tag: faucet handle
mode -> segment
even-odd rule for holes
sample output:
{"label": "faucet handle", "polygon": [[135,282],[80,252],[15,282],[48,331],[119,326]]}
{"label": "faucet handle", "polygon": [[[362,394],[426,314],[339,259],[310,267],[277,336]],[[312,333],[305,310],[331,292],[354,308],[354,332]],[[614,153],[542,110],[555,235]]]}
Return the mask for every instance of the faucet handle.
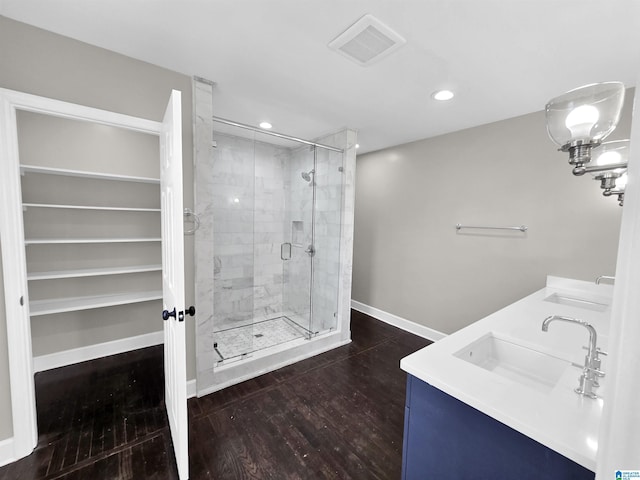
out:
{"label": "faucet handle", "polygon": [[605,373],[600,370],[596,368],[590,367],[583,367],[585,371],[592,373],[596,376],[601,378],[605,376]]}
{"label": "faucet handle", "polygon": [[593,372],[596,376],[600,377],[604,377],[606,372],[602,372],[599,368],[601,367],[589,367],[582,364],[580,364],[576,363],[572,361],[570,365],[581,370],[589,372]]}
{"label": "faucet handle", "polygon": [[[600,347],[596,347],[595,353],[596,357],[600,355],[607,356],[608,356],[608,353],[600,349]],[[582,346],[583,351],[584,350],[588,350],[588,347],[586,346]]]}

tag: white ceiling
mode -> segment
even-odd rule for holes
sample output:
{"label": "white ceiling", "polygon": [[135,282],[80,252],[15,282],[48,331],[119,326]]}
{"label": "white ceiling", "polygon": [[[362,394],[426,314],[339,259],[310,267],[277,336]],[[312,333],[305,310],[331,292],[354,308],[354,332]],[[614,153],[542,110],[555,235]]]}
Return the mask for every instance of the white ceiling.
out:
{"label": "white ceiling", "polygon": [[[252,125],[268,119],[277,131],[310,139],[346,126],[358,130],[361,153],[541,110],[549,98],[583,84],[616,79],[634,86],[640,69],[640,0],[102,0],[0,0],[2,15],[173,70],[216,81],[214,114]],[[331,40],[368,12],[405,37],[407,44],[379,62],[363,68],[326,47]],[[457,96],[449,102],[435,102],[429,95],[441,87],[453,90]]]}

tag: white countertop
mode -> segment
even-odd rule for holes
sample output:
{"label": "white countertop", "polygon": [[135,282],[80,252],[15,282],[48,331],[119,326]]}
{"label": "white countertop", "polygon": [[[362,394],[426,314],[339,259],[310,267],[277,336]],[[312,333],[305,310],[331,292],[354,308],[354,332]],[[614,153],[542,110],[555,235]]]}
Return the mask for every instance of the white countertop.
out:
{"label": "white countertop", "polygon": [[[541,330],[542,320],[551,315],[561,315],[581,319],[593,325],[598,335],[598,347],[607,352],[612,286],[549,276],[546,287],[453,334],[402,359],[400,365],[403,370],[595,472],[599,421],[602,414],[603,398],[592,399],[574,393],[582,370],[572,366],[566,369],[553,389],[544,391],[511,380],[459,358],[453,354],[490,332],[542,352],[582,365],[586,353],[581,347],[588,345],[588,332],[583,326],[561,322],[553,322],[546,333]],[[602,311],[571,305],[544,300],[555,293],[566,298],[574,298],[609,305]],[[606,400],[606,376],[595,392]],[[601,371],[607,372],[607,357],[603,357]]]}

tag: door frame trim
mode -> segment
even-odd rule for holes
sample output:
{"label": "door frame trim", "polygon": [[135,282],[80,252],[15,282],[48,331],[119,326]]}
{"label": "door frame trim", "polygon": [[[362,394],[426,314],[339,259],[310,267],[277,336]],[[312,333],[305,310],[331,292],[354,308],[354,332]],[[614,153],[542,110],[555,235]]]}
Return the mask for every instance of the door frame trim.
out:
{"label": "door frame trim", "polygon": [[29,455],[37,444],[37,418],[35,398],[34,373],[28,295],[20,178],[20,166],[18,150],[17,117],[15,113],[19,110],[116,127],[158,136],[162,133],[162,123],[154,121],[7,89],[0,89],[0,162],[3,166],[3,173],[0,177],[0,241],[2,254],[11,396],[12,409],[14,458],[19,459]]}

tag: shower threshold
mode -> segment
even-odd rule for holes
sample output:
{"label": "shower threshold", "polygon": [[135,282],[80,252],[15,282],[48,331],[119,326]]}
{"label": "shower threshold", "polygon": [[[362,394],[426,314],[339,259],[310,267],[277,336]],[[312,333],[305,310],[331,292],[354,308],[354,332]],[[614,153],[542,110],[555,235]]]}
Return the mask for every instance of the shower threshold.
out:
{"label": "shower threshold", "polygon": [[218,357],[216,364],[226,363],[230,361],[239,360],[252,353],[303,338],[310,338],[316,334],[301,326],[284,314],[273,318],[242,326],[219,331],[214,333],[214,350]]}

